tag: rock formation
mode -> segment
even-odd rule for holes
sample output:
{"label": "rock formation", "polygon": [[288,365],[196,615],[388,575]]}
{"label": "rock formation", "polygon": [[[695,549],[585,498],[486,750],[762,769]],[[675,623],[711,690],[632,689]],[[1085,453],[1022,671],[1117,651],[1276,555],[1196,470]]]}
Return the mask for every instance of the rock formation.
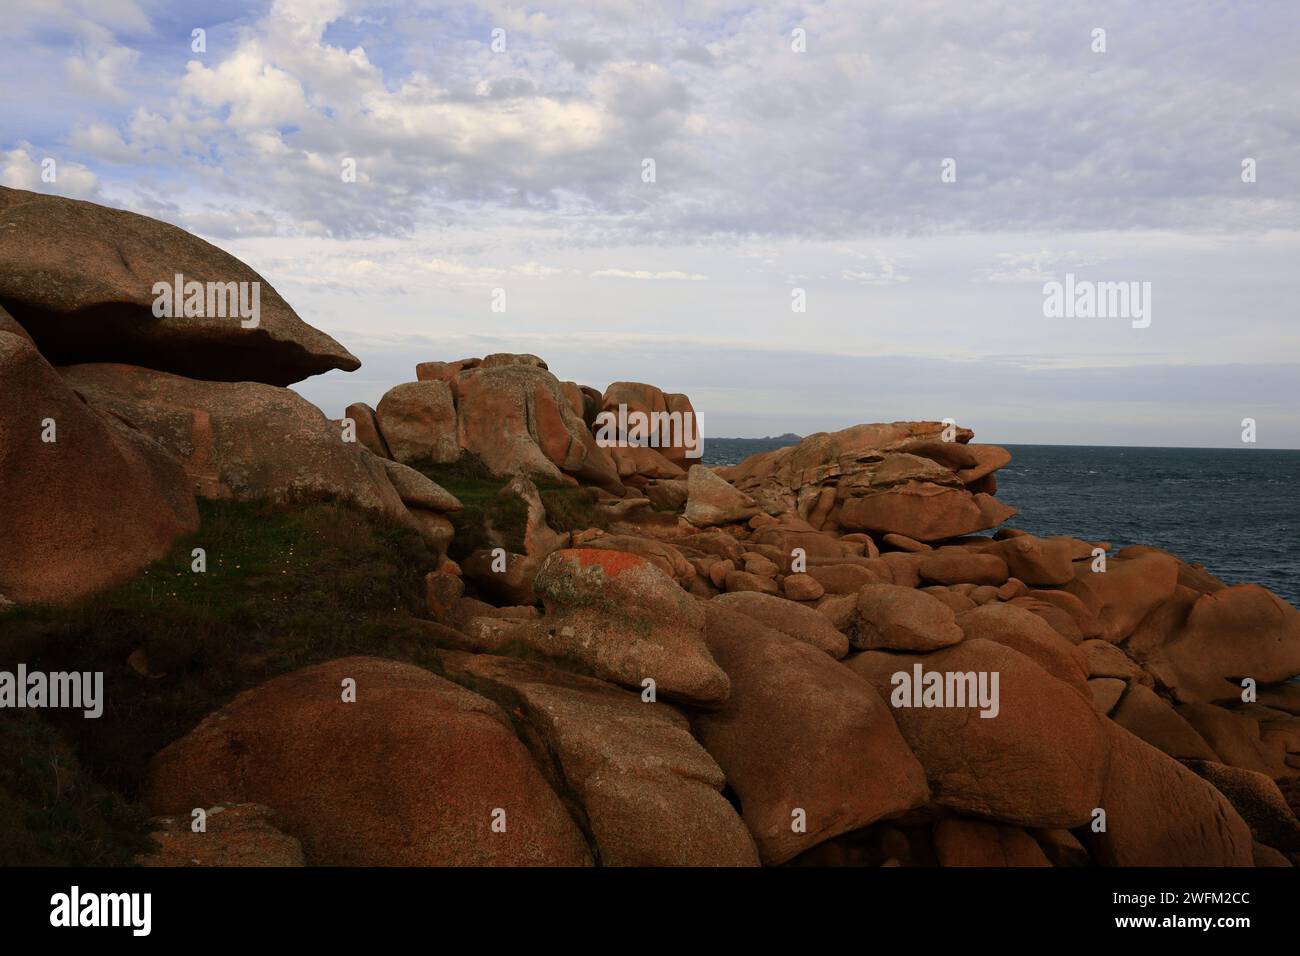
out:
{"label": "rock formation", "polygon": [[[198,498],[256,502],[290,511],[323,499],[360,512],[396,535],[420,536],[424,611],[347,626],[404,627],[406,661],[355,655],[289,666],[232,689],[202,721],[179,730],[138,781],[160,849],[140,859],[148,865],[647,865],[1240,866],[1300,863],[1300,684],[1300,613],[1259,586],[1227,584],[1163,551],[997,528],[1016,513],[995,496],[1007,452],[948,422],[893,422],[817,434],[726,468],[702,465],[690,431],[638,433],[627,416],[697,425],[689,398],[645,383],[615,382],[602,390],[559,379],[537,355],[507,353],[417,364],[415,379],[333,421],[284,385],[356,361],[264,285],[257,328],[225,315],[152,315],[154,281],[261,282],[247,266],[170,226],[102,207],[3,189],[0,204],[0,637],[14,604],[70,604],[131,579],[200,525]],[[172,675],[141,648],[125,673],[165,688]],[[518,526],[470,528],[452,521],[495,508],[516,515]],[[575,520],[546,495],[577,490],[591,507]],[[181,825],[194,808],[209,808],[214,823],[203,841]],[[437,481],[468,482],[460,500]]]}

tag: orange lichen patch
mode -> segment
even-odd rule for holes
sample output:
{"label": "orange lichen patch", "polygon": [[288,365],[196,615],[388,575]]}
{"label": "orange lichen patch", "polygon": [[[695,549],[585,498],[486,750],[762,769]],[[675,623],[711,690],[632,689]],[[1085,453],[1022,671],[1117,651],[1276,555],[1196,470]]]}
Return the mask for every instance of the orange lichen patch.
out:
{"label": "orange lichen patch", "polygon": [[599,566],[608,576],[615,576],[627,570],[638,567],[646,563],[644,559],[632,553],[597,549],[575,549],[574,554],[581,566]]}

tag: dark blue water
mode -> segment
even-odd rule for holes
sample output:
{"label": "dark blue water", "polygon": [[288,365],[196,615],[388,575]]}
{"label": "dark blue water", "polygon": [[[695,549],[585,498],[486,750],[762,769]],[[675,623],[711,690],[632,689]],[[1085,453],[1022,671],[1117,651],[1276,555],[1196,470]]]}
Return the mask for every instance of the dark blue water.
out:
{"label": "dark blue water", "polygon": [[747,439],[706,437],[703,442],[701,461],[704,465],[715,466],[737,464],[749,456],[797,443],[796,439],[770,438]]}
{"label": "dark blue water", "polygon": [[[1259,583],[1295,606],[1300,606],[1300,452],[1256,449],[1195,449],[1053,446],[1006,446],[1014,459],[998,473],[999,499],[1020,509],[1009,525],[1040,535],[1067,535],[1111,542],[1116,548],[1131,544],[1145,544],[1163,548],[1206,569],[1228,583]],[[703,459],[706,464],[732,464],[751,454],[784,445],[783,441],[707,439]]]}
{"label": "dark blue water", "polygon": [[1064,534],[1110,541],[1113,545],[1146,544],[1161,547],[1205,568],[1228,583],[1259,583],[1297,607],[1300,598],[1300,451],[1242,449],[1192,449],[1056,446],[1007,446],[1013,457],[1009,465],[998,472],[998,497],[1021,511],[1009,524],[1040,535]]}

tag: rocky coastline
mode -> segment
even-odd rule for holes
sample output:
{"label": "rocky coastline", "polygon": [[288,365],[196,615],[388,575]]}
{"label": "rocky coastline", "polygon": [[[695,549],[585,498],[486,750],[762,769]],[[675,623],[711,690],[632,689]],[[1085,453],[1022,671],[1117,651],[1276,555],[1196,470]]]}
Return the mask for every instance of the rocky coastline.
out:
{"label": "rocky coastline", "polygon": [[[996,481],[1011,455],[952,422],[863,423],[714,469],[700,464],[691,398],[636,381],[597,387],[558,379],[538,355],[504,353],[454,360],[421,355],[412,379],[332,420],[286,386],[323,371],[359,367],[348,349],[306,323],[253,269],[175,226],[91,204],[0,187],[0,672],[50,661],[81,669],[108,661],[104,692],[114,743],[88,719],[54,721],[50,731],[87,779],[149,820],[110,828],[153,835],[138,847],[96,860],[150,865],[847,866],[1294,866],[1300,857],[1300,612],[1258,585],[1225,585],[1206,569],[1154,548],[1021,533]],[[335,561],[327,595],[279,589],[273,572],[244,575],[231,554],[258,529],[237,524],[248,517],[314,542],[351,527],[368,542],[403,542],[366,560],[392,562],[401,587]],[[254,322],[206,314],[208,299],[160,316],[153,288],[178,276],[198,284],[257,283],[262,307]],[[0,861],[66,861],[59,839],[20,819],[0,833]],[[237,596],[258,611],[212,625],[181,592],[217,575],[201,613]],[[176,652],[153,636],[165,621],[179,633],[206,626],[228,643]],[[22,779],[0,776],[0,802],[36,814]],[[306,551],[271,548],[261,559],[289,577]],[[151,575],[171,582],[127,610],[121,596]],[[354,583],[357,602],[333,618],[319,611]],[[238,645],[276,643],[272,668]],[[213,694],[195,715],[197,681]],[[297,514],[327,515],[303,533]],[[94,645],[112,627],[125,643]]]}

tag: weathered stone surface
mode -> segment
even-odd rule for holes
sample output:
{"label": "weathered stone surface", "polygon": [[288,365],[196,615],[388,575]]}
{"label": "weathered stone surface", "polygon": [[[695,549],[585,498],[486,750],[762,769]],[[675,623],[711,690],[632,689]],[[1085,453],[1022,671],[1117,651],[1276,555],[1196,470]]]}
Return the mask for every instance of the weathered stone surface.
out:
{"label": "weathered stone surface", "polygon": [[[304,323],[268,282],[238,259],[177,227],[144,216],[83,201],[0,187],[0,301],[13,313],[52,364],[123,363],[154,368],[196,378],[223,381],[256,381],[283,386],[332,369],[355,370],[361,363],[331,337]],[[174,285],[178,273],[185,282],[214,283],[228,283],[258,283],[258,325],[247,329],[239,316],[220,317],[204,297],[203,315],[154,316],[155,283]]]}
{"label": "weathered stone surface", "polygon": [[495,700],[525,724],[524,738],[544,767],[553,762],[552,776],[561,794],[577,805],[578,815],[594,838],[602,865],[626,866],[757,866],[757,850],[742,820],[720,792],[726,781],[722,770],[691,735],[688,720],[666,702],[647,703],[639,694],[540,664],[493,656],[446,653],[439,656],[452,678]]}
{"label": "weathered stone surface", "polygon": [[354,403],[347,406],[344,413],[345,419],[350,419],[355,425],[356,441],[380,458],[391,459],[392,454],[379,430],[374,409],[364,403]]}
{"label": "weathered stone surface", "polygon": [[1142,664],[1182,701],[1240,700],[1242,677],[1251,677],[1259,684],[1271,684],[1300,674],[1300,613],[1265,589],[1254,585],[1237,585],[1199,596],[1189,610],[1184,626],[1172,639],[1146,652]]}
{"label": "weathered stone surface", "polygon": [[417,507],[439,512],[453,512],[461,510],[462,506],[457,498],[421,472],[395,461],[384,459],[382,463],[385,473],[401,500],[410,507]]}
{"label": "weathered stone surface", "polygon": [[[639,413],[646,416],[652,429],[658,428],[654,443],[656,449],[667,461],[683,470],[689,469],[699,458],[701,450],[701,433],[689,397],[678,393],[665,393],[656,386],[633,382],[615,382],[608,387],[602,397],[600,411],[620,420],[620,406],[624,406],[626,414]],[[645,444],[650,436],[639,436],[630,428],[635,444]]]}
{"label": "weathered stone surface", "polygon": [[1102,631],[1100,637],[1113,643],[1121,642],[1131,634],[1146,615],[1174,595],[1178,575],[1177,562],[1163,553],[1143,554],[1128,560],[1109,559],[1104,572],[1092,572],[1090,563],[1083,562],[1076,566],[1074,579],[1065,585],[1066,590],[1079,598],[1099,619]]}
{"label": "weathered stone surface", "polygon": [[695,465],[690,468],[687,479],[687,500],[685,512],[686,520],[698,528],[744,521],[756,513],[758,508],[753,499],[734,488],[712,470],[702,465]]}
{"label": "weathered stone surface", "polygon": [[[809,645],[762,626],[753,619],[710,601],[704,605],[708,646],[731,679],[731,696],[724,710],[697,714],[692,722],[699,739],[725,771],[765,864],[778,864],[827,839],[923,804],[928,794],[921,767],[906,746],[880,697],[869,684]],[[806,832],[795,832],[792,825],[799,810],[806,818]]]}
{"label": "weathered stone surface", "polygon": [[979,508],[971,495],[963,489],[943,486],[929,482],[908,482],[872,495],[849,498],[840,512],[840,525],[851,530],[902,534],[920,541],[934,541],[966,534],[991,526],[983,523]]}
{"label": "weathered stone surface", "polygon": [[697,571],[678,548],[668,542],[632,535],[610,534],[598,534],[584,541],[581,545],[586,548],[619,551],[638,555],[648,560],[676,582],[681,587],[689,589]]}
{"label": "weathered stone surface", "polygon": [[454,463],[462,454],[457,438],[457,414],[449,385],[442,381],[432,380],[402,383],[388,390],[381,399],[375,413],[379,429],[392,457],[400,463],[426,459],[436,463]]}
{"label": "weathered stone surface", "polygon": [[[1072,828],[1087,821],[1099,798],[1106,761],[1105,720],[1078,689],[1048,674],[1031,659],[1008,647],[990,641],[967,639],[960,644],[922,656],[869,651],[847,659],[846,665],[869,680],[889,703],[897,724],[926,771],[936,802],[962,812],[1027,826]],[[895,673],[913,674],[918,663],[925,672],[999,674],[999,708],[995,717],[979,717],[979,707],[895,707]]]}
{"label": "weathered stone surface", "polygon": [[1115,722],[1166,754],[1179,759],[1217,760],[1217,755],[1189,723],[1175,712],[1171,705],[1148,688],[1136,683],[1131,685],[1116,709],[1110,715]]}
{"label": "weathered stone surface", "polygon": [[234,806],[205,808],[205,832],[192,832],[192,815],[159,818],[151,822],[156,828],[150,835],[158,847],[154,852],[141,856],[135,863],[147,867],[269,867],[300,867],[305,865],[302,848],[298,840],[274,827],[275,812],[259,804],[239,804]]}
{"label": "weathered stone surface", "polygon": [[927,593],[889,584],[869,584],[858,590],[855,605],[855,613],[851,618],[846,632],[853,647],[861,649],[882,649],[902,651],[930,651],[958,643],[964,637],[952,611],[947,605]]}
{"label": "weathered stone surface", "polygon": [[805,574],[819,582],[827,594],[853,594],[865,587],[881,583],[880,578],[875,572],[861,565],[842,563],[834,564],[811,564]]}
{"label": "weathered stone surface", "polygon": [[341,500],[418,528],[388,476],[384,461],[356,443],[343,442],[340,429],[313,405],[289,389],[252,382],[232,383],[198,381],[134,366],[86,364],[60,370],[65,382],[94,405],[138,427],[179,460],[196,493],[206,498],[292,502],[320,498]]}
{"label": "weathered stone surface", "polygon": [[1098,807],[1106,812],[1105,832],[1085,831],[1091,854],[1097,863],[1114,866],[1253,866],[1252,840],[1249,828],[1223,795],[1184,766],[1115,724],[1107,721],[1110,759]]}
{"label": "weathered stone surface", "polygon": [[[145,566],[169,553],[175,538],[198,529],[198,513],[185,476],[175,459],[144,433],[84,402],[60,377],[26,337],[0,331],[0,539],[0,594],[15,602],[68,602],[128,579]],[[42,441],[43,433],[57,440]]]}
{"label": "weathered stone surface", "polygon": [[646,678],[654,680],[659,694],[668,699],[703,705],[718,705],[726,701],[729,685],[726,675],[712,658],[703,637],[703,611],[700,604],[645,558],[626,552],[586,549],[568,549],[555,552],[544,562],[534,581],[534,588],[546,605],[546,617],[529,628],[527,640],[546,655],[578,659],[597,677],[640,691]]}
{"label": "weathered stone surface", "polygon": [[1300,851],[1300,824],[1275,781],[1264,774],[1211,761],[1186,761],[1188,767],[1211,784],[1224,795],[1249,826],[1254,839],[1275,849],[1293,852]]}
{"label": "weathered stone surface", "polygon": [[827,617],[811,607],[792,604],[790,600],[755,592],[740,592],[718,595],[712,602],[749,616],[764,625],[826,652],[836,659],[844,657],[849,649],[848,638],[831,624]]}
{"label": "weathered stone surface", "polygon": [[1093,678],[1088,681],[1089,690],[1093,697],[1094,703],[1099,713],[1109,715],[1114,709],[1127,689],[1128,685],[1125,681],[1115,678]]}
{"label": "weathered stone surface", "polygon": [[933,828],[933,839],[940,866],[947,867],[1047,867],[1052,866],[1036,840],[1022,828],[982,821],[952,818],[938,821]]}
{"label": "weathered stone surface", "polygon": [[1259,720],[1247,713],[1206,703],[1194,702],[1177,707],[1178,714],[1189,723],[1214,751],[1219,762],[1272,775],[1280,774],[1284,769],[1285,749],[1279,742],[1264,740]]}
{"label": "weathered stone surface", "polygon": [[[190,808],[232,802],[258,802],[273,808],[284,831],[300,840],[309,865],[585,865],[591,861],[584,839],[495,704],[419,667],[375,658],[352,657],[292,672],[242,694],[153,758],[146,783],[146,802],[156,813],[188,815]],[[356,681],[355,703],[341,700],[343,680]],[[492,831],[496,810],[506,811],[506,832]]]}
{"label": "weathered stone surface", "polygon": [[1026,534],[1006,539],[1002,543],[1001,551],[1011,574],[1032,587],[1057,586],[1069,583],[1074,576],[1072,547],[1067,539],[1041,538]]}
{"label": "weathered stone surface", "polygon": [[815,578],[805,573],[788,574],[782,582],[782,590],[787,598],[797,601],[814,601],[820,598],[826,593],[823,585]]}
{"label": "weathered stone surface", "polygon": [[916,566],[922,580],[946,585],[962,583],[999,586],[1005,583],[1009,574],[1007,563],[998,555],[989,553],[981,554],[962,548],[945,548],[922,555]]}
{"label": "weathered stone surface", "polygon": [[1127,681],[1136,681],[1150,685],[1152,681],[1139,665],[1126,655],[1124,651],[1112,644],[1098,639],[1082,641],[1078,646],[1085,667],[1090,678],[1117,678]]}
{"label": "weathered stone surface", "polygon": [[566,473],[584,482],[621,490],[616,466],[566,400],[557,378],[545,369],[529,365],[511,364],[463,369],[450,382],[457,407],[457,431],[459,447],[477,456],[493,473],[504,476],[520,473],[558,480]]}
{"label": "weathered stone surface", "polygon": [[1085,692],[1087,676],[1081,656],[1073,645],[1039,617],[1023,608],[1014,605],[991,602],[958,615],[957,623],[968,640],[987,640],[1006,645],[1027,656],[1054,677]]}

